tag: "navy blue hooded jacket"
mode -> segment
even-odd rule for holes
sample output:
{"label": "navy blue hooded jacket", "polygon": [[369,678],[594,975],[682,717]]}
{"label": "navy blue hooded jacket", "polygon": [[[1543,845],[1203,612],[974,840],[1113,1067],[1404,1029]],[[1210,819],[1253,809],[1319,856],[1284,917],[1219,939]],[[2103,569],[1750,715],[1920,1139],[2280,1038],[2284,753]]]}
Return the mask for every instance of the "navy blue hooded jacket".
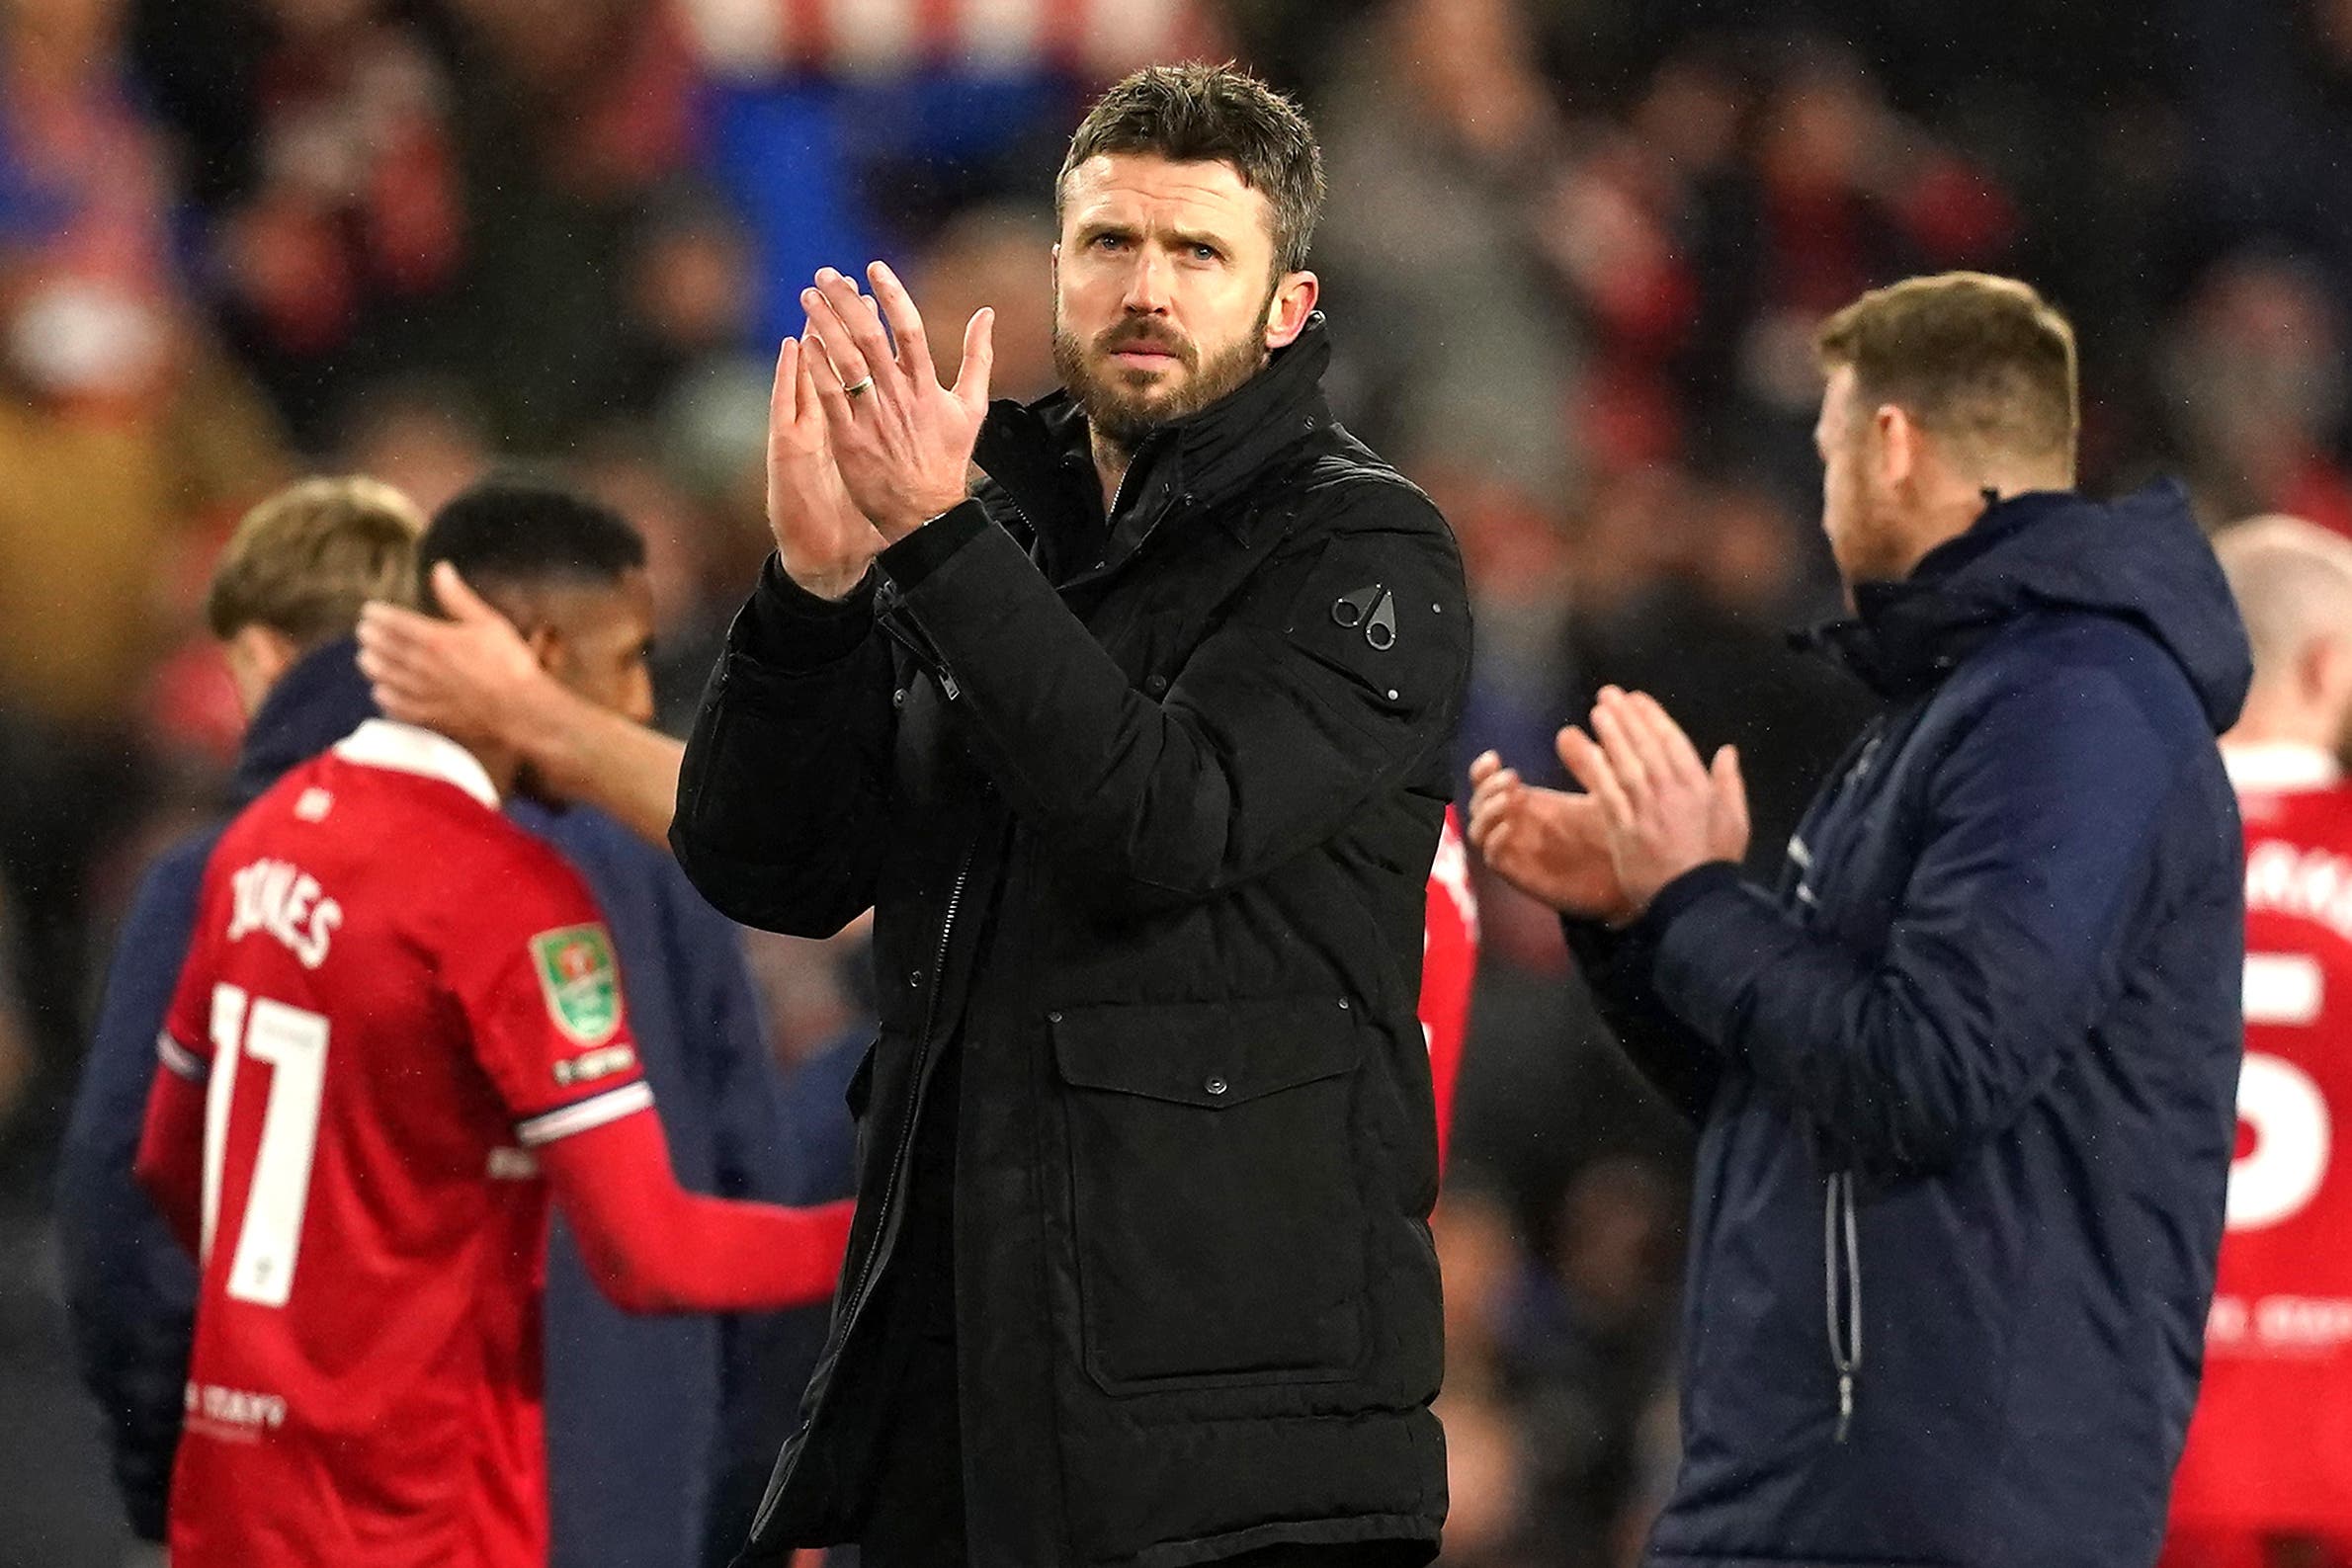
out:
{"label": "navy blue hooded jacket", "polygon": [[[155,1064],[154,1044],[192,935],[203,871],[221,830],[214,826],[174,845],[149,867],[122,929],[60,1162],[57,1216],[71,1319],[85,1382],[104,1411],[119,1485],[134,1531],[161,1539],[197,1291],[194,1268],[133,1181],[132,1170]],[[545,1304],[546,1411],[553,1568],[681,1568],[702,1561],[724,1394],[748,1396],[753,1390],[721,1387],[722,1320],[706,1317],[630,1318],[599,1295],[559,1223],[550,1250]],[[587,879],[616,937],[633,1032],[682,1185],[706,1193],[795,1201],[798,1185],[783,1123],[781,1092],[732,927],[691,889],[671,859],[594,810],[556,812],[517,800],[512,818],[555,846]],[[376,713],[348,639],[307,655],[275,687],[249,730],[233,788],[240,804]]]}
{"label": "navy blue hooded jacket", "polygon": [[2106,506],[2055,492],[2002,501],[1898,584],[1862,587],[1858,616],[1823,639],[1890,703],[1816,798],[1793,842],[1777,896],[1715,865],[1682,876],[1623,935],[1570,922],[1569,935],[1636,1062],[1702,1122],[1685,1310],[1682,1471],[1651,1541],[1651,1562],[1681,1568],[1772,1562],[2147,1568],[2160,1542],[2167,1493],[2196,1392],[2233,1141],[2242,943],[2241,830],[2214,738],[2235,719],[2251,675],[2247,643],[2225,581],[2176,485],[2162,484]]}

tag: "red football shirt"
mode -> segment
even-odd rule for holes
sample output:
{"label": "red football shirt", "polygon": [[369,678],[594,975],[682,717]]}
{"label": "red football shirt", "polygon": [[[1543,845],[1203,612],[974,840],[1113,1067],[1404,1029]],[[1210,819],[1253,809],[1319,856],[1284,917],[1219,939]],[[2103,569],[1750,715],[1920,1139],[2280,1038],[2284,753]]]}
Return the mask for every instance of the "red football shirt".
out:
{"label": "red football shirt", "polygon": [[2247,839],[2246,1054],[2238,1095],[2239,1131],[2201,1396],[2175,1486],[2173,1519],[2183,1533],[2221,1531],[2352,1533],[2352,1169],[2333,1147],[2335,1111],[2352,1112],[2352,784],[2330,782],[2332,771],[2318,754],[2266,748],[2231,750]]}
{"label": "red football shirt", "polygon": [[1453,811],[1449,806],[1427,886],[1423,971],[1418,1010],[1430,1055],[1441,1165],[1448,1147],[1455,1091],[1458,1082],[1478,949],[1478,914],[1465,848]]}
{"label": "red football shirt", "polygon": [[169,1526],[175,1567],[536,1568],[545,1563],[546,1494],[541,1425],[539,1304],[550,1197],[530,1149],[650,1107],[628,1029],[612,945],[589,890],[556,854],[501,817],[490,783],[470,754],[429,732],[377,721],[288,777],[231,824],[208,865],[195,942],[158,1049],[170,1069],[206,1081],[200,1303]]}

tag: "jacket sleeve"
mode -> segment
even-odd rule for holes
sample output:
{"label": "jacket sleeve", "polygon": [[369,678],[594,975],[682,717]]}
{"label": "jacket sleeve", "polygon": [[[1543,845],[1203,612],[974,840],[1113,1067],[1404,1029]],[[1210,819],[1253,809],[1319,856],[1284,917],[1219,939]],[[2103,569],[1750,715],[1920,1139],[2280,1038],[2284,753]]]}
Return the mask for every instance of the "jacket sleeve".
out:
{"label": "jacket sleeve", "polygon": [[[2117,951],[2131,908],[2159,870],[2160,820],[2193,737],[2169,732],[2115,671],[2078,665],[2045,668],[1991,702],[1926,781],[1926,812],[1918,853],[1879,952],[1867,953],[1800,922],[1722,867],[1703,867],[1668,887],[1650,917],[1655,991],[1673,1013],[1815,1125],[1832,1149],[1863,1168],[1933,1171],[2005,1129],[2082,1042],[2129,977]],[[2235,818],[2215,824],[2218,842],[2236,843]]]}
{"label": "jacket sleeve", "polygon": [[[1405,782],[1454,732],[1467,680],[1470,630],[1462,568],[1453,536],[1427,500],[1400,484],[1366,482],[1319,504],[1346,508],[1330,530],[1273,554],[1159,698],[1138,691],[1014,541],[970,502],[886,550],[881,560],[918,642],[935,652],[980,760],[1018,814],[1066,860],[1149,902],[1212,896],[1329,837],[1378,792]],[[1333,613],[1343,597],[1360,602],[1352,612]]]}
{"label": "jacket sleeve", "polygon": [[791,583],[771,557],[755,593],[738,616],[706,691],[685,753],[670,840],[680,866],[711,905],[744,925],[805,937],[828,937],[870,906],[884,837],[894,718],[890,652],[874,619],[872,580],[840,603],[819,600]]}
{"label": "jacket sleeve", "polygon": [[147,1540],[162,1540],[170,1476],[180,1430],[197,1284],[195,1268],[133,1177],[156,1065],[156,1041],[190,942],[207,844],[176,851],[149,871],[121,930],[59,1161],[56,1215],[68,1315],[82,1379],[102,1413],[116,1480],[133,1530]]}
{"label": "jacket sleeve", "polygon": [[1650,977],[1656,949],[1650,927],[1639,924],[1625,931],[1613,930],[1603,923],[1569,917],[1561,921],[1567,945],[1594,999],[1598,1013],[1632,1066],[1673,1108],[1694,1123],[1703,1120],[1720,1085],[1723,1063],[1715,1048],[1668,1010],[1655,993]]}

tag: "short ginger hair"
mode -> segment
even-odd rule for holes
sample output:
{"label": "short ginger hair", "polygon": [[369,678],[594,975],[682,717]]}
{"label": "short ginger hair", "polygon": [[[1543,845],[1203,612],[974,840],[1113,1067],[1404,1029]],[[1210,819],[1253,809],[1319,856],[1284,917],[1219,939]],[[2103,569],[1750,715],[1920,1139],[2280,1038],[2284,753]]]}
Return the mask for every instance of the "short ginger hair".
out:
{"label": "short ginger hair", "polygon": [[1913,278],[1866,293],[1828,318],[1816,333],[1815,352],[1823,371],[1853,370],[1859,407],[1894,404],[1936,439],[1974,454],[2003,456],[2061,469],[2071,482],[2080,421],[2076,342],[2071,324],[2031,287],[2015,280],[1969,271]]}

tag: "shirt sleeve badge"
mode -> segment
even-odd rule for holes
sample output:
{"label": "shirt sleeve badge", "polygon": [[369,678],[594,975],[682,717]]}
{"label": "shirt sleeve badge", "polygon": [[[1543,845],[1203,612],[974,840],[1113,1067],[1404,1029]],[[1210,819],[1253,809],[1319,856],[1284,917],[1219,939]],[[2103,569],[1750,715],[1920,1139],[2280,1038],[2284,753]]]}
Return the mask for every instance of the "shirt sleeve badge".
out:
{"label": "shirt sleeve badge", "polygon": [[585,1048],[600,1045],[613,1036],[621,1026],[622,1006],[617,963],[607,929],[593,922],[545,932],[531,938],[529,945],[537,976],[551,1020],[568,1039]]}

